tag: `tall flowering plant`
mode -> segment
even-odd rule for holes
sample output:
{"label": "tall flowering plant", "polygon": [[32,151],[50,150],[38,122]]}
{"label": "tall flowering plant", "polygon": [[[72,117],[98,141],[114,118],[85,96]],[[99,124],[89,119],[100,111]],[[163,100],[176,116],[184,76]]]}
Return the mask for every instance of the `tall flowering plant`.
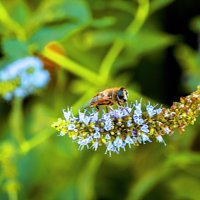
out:
{"label": "tall flowering plant", "polygon": [[63,136],[67,135],[79,144],[79,149],[81,150],[85,147],[94,149],[95,151],[101,146],[106,146],[105,154],[119,153],[121,149],[125,150],[126,147],[136,146],[149,142],[156,141],[166,144],[163,138],[164,135],[170,135],[177,129],[182,133],[187,125],[194,123],[200,111],[200,85],[195,92],[190,95],[181,98],[179,102],[174,102],[170,108],[160,107],[156,105],[151,105],[150,102],[146,105],[142,105],[142,101],[136,101],[132,104],[128,104],[106,112],[104,109],[102,115],[96,111],[89,111],[85,108],[81,113],[80,109],[78,116],[75,116],[70,108],[63,110],[64,119],[59,118],[58,121],[53,123],[52,126],[53,127],[60,132],[59,136]]}

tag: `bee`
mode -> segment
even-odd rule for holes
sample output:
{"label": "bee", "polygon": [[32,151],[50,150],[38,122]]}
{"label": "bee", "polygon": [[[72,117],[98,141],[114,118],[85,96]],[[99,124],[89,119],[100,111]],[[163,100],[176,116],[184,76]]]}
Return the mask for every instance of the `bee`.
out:
{"label": "bee", "polygon": [[121,104],[126,103],[128,99],[128,91],[123,87],[119,87],[121,88],[113,88],[105,89],[105,90],[98,93],[91,99],[90,103],[90,107],[96,107],[97,111],[99,111],[99,106],[101,105],[105,105],[112,106],[113,104],[117,104],[121,106]]}

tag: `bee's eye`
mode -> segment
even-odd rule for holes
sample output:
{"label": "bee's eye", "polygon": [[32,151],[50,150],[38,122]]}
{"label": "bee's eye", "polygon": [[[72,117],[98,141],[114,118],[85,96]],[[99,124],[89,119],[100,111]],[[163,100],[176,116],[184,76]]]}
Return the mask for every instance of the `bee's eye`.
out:
{"label": "bee's eye", "polygon": [[119,90],[117,94],[118,94],[119,99],[123,99],[124,97],[123,91]]}

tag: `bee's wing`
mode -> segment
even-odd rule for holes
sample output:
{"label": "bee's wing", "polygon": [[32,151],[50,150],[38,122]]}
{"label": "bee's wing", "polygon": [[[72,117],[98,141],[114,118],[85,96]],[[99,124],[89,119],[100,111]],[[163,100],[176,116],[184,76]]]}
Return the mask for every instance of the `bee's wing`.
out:
{"label": "bee's wing", "polygon": [[97,95],[93,97],[89,102],[90,105],[92,105],[99,101],[99,96]]}
{"label": "bee's wing", "polygon": [[111,97],[108,97],[109,92],[110,94],[110,88],[109,91],[105,90],[104,92],[100,92],[95,95],[91,100],[84,104],[84,107],[88,107],[98,105],[105,105],[109,102],[112,101]]}
{"label": "bee's wing", "polygon": [[83,104],[82,108],[87,108],[94,104],[98,99],[97,95],[96,97],[95,95],[93,98],[88,101],[87,101]]}

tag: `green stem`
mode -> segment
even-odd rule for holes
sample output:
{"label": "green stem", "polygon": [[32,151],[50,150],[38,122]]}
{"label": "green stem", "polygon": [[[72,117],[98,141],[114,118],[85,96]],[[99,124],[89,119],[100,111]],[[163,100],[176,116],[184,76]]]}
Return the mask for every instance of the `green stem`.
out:
{"label": "green stem", "polygon": [[103,82],[103,80],[95,73],[89,70],[85,67],[75,62],[67,57],[64,56],[54,52],[55,51],[45,49],[41,54],[47,58],[60,66],[65,69],[66,69],[76,75],[92,83],[93,84],[98,86],[102,84]]}
{"label": "green stem", "polygon": [[54,132],[53,130],[49,130],[48,128],[48,131],[37,135],[29,140],[22,143],[21,148],[21,149],[20,153],[24,154],[28,152],[32,149],[38,145],[42,143],[50,137]]}
{"label": "green stem", "polygon": [[124,46],[123,42],[118,39],[119,40],[116,40],[104,58],[100,66],[100,73],[103,78],[104,76],[104,80],[105,82],[103,83],[106,83],[108,79],[108,77],[110,73],[111,68],[114,62],[120,53]]}
{"label": "green stem", "polygon": [[134,19],[131,24],[127,27],[126,32],[128,33],[132,33],[132,35],[137,33],[141,28],[148,16],[149,10],[149,0],[138,0],[139,4],[139,6]]}
{"label": "green stem", "polygon": [[13,101],[12,109],[10,119],[10,124],[12,133],[16,140],[19,144],[20,146],[25,140],[23,133],[23,119],[22,106],[23,100],[19,98],[15,98]]}
{"label": "green stem", "polygon": [[[85,165],[80,172],[81,173],[77,173],[78,177],[77,178],[77,183],[76,183],[78,188],[77,195],[78,198],[76,199],[86,200],[91,199],[95,199],[95,184],[97,174],[99,169],[101,165],[103,160],[103,156],[96,154],[92,156]],[[86,183],[88,184],[85,184]]]}
{"label": "green stem", "polygon": [[10,17],[7,11],[1,1],[0,3],[0,23],[1,21],[3,25],[4,23],[4,27],[5,26],[10,30],[14,32],[18,38],[18,39],[23,41],[26,40],[26,35],[24,31],[22,26],[21,26],[15,21]]}
{"label": "green stem", "polygon": [[17,200],[18,199],[17,195],[17,191],[9,191],[8,194],[9,200]]}
{"label": "green stem", "polygon": [[[101,64],[100,69],[100,74],[102,78],[103,76],[105,82],[107,81],[110,73],[111,68],[116,59],[119,55],[124,46],[124,44],[121,40],[117,39],[112,46],[105,57]],[[148,15],[149,11],[149,0],[138,0],[139,6],[134,19],[132,23],[127,27],[126,32],[126,33],[130,33],[133,35],[137,33],[140,29],[144,23]]]}

